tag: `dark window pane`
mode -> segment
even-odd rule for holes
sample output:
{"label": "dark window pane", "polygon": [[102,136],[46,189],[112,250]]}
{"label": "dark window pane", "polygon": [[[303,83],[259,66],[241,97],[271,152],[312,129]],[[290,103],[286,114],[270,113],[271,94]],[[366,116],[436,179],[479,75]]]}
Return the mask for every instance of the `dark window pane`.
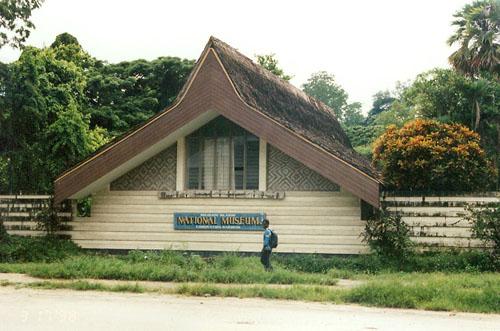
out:
{"label": "dark window pane", "polygon": [[201,159],[200,146],[200,138],[195,136],[191,136],[186,139],[187,151],[187,175],[188,189],[198,189],[200,182],[200,163]]}
{"label": "dark window pane", "polygon": [[247,135],[247,144],[246,167],[246,189],[258,189],[259,183],[259,142],[258,138],[252,135]]}
{"label": "dark window pane", "polygon": [[244,160],[245,140],[243,135],[238,137],[234,137],[233,144],[234,142],[234,181],[236,190],[240,190],[244,189]]}

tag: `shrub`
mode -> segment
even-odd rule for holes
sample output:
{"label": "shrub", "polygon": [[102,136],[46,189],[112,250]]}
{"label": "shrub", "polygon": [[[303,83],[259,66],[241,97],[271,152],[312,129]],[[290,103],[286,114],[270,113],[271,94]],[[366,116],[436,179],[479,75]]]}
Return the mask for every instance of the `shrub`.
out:
{"label": "shrub", "polygon": [[407,123],[400,130],[391,125],[382,136],[378,138],[374,145],[373,162],[381,165],[383,177],[388,189],[418,191],[483,191],[488,189],[495,183],[496,171],[480,146],[480,136],[466,127],[458,124],[443,124],[433,120],[418,119]]}
{"label": "shrub", "polygon": [[1,243],[8,240],[9,235],[8,234],[3,223],[3,221],[4,220],[0,219],[0,243]]}
{"label": "shrub", "polygon": [[353,126],[345,127],[345,131],[349,138],[353,146],[370,145],[374,141],[382,134],[384,130],[384,126],[374,125],[367,126],[365,125],[357,125]]}
{"label": "shrub", "polygon": [[487,245],[493,244],[493,248],[492,252],[495,257],[500,258],[500,202],[487,204],[486,206],[478,207],[469,206],[466,208],[470,214],[464,218],[468,220],[472,223],[472,231],[473,237],[482,240]]}
{"label": "shrub", "polygon": [[414,253],[414,245],[410,238],[411,230],[409,226],[402,220],[401,215],[391,213],[385,210],[380,210],[371,218],[367,221],[363,235],[363,240],[368,243],[368,244],[373,251],[381,256],[401,263],[408,260]]}
{"label": "shrub", "polygon": [[417,254],[410,258],[408,262],[403,265],[400,269],[401,271],[414,272],[473,272],[498,271],[498,265],[494,263],[490,254],[481,250],[463,250],[457,249],[443,250],[441,249],[437,251],[430,251]]}
{"label": "shrub", "polygon": [[78,254],[80,250],[78,246],[72,242],[68,240],[59,239],[51,237],[32,237],[10,236],[8,241],[3,241],[0,245],[0,262],[36,262],[40,261],[45,262],[60,260],[72,255]]}
{"label": "shrub", "polygon": [[272,258],[281,265],[290,270],[311,273],[327,273],[333,269],[353,272],[372,273],[378,272],[387,267],[381,260],[379,256],[375,255],[338,256],[324,256],[316,254],[292,254],[282,255],[278,254]]}
{"label": "shrub", "polygon": [[492,263],[492,258],[488,253],[481,250],[445,250],[441,249],[436,251],[431,251],[416,253],[412,255],[402,264],[384,258],[377,254],[373,254],[350,256],[326,256],[315,254],[289,254],[283,255],[277,254],[273,259],[280,265],[290,270],[311,273],[328,273],[334,277],[347,278],[360,273],[367,274],[374,274],[384,272],[474,272],[497,271],[499,266]]}
{"label": "shrub", "polygon": [[79,217],[90,217],[91,215],[92,197],[88,196],[90,197],[88,197],[78,200],[77,205],[77,212]]}
{"label": "shrub", "polygon": [[46,232],[47,236],[55,236],[58,231],[62,229],[62,224],[59,216],[58,215],[59,209],[53,204],[53,200],[50,199],[47,206],[37,213],[36,218],[37,222],[36,226],[37,230],[41,230]]}

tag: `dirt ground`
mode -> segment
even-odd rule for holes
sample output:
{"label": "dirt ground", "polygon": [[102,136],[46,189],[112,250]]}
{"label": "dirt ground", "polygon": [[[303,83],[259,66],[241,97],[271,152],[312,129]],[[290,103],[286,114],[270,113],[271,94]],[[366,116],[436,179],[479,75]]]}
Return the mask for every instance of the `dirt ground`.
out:
{"label": "dirt ground", "polygon": [[500,323],[500,315],[418,311],[410,310],[370,308],[357,306],[256,299],[182,297],[165,295],[98,292],[83,292],[68,290],[36,290],[25,288],[17,289],[10,286],[0,287],[0,312],[1,330],[146,330],[218,330],[334,330],[338,331],[351,330],[462,330],[497,330]]}
{"label": "dirt ground", "polygon": [[[146,289],[172,289],[180,285],[179,283],[171,282],[149,281],[132,281],[116,280],[94,279],[77,279],[79,280],[111,286],[118,285],[133,285],[137,284]],[[0,273],[0,281],[6,281],[12,283],[26,284],[44,281],[67,282],[74,282],[76,279],[71,279],[67,280],[63,279],[45,279],[33,277],[24,274],[12,273]],[[282,284],[224,284],[218,283],[217,286],[230,287],[243,287],[248,286],[250,287],[258,285],[265,286],[271,288],[284,288],[291,287],[294,285]],[[351,288],[363,284],[363,281],[343,279],[339,279],[337,284],[330,287],[335,288]],[[190,284],[203,284],[201,283],[191,282]],[[301,284],[302,286],[306,286],[305,284]]]}

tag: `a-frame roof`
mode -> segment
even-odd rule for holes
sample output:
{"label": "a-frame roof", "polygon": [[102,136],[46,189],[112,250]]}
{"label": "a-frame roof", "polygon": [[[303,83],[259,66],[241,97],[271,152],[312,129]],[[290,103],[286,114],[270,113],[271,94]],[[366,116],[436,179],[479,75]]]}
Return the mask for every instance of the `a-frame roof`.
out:
{"label": "a-frame roof", "polygon": [[353,150],[349,140],[335,117],[327,106],[264,69],[228,45],[215,38],[211,37],[188,79],[173,105],[162,111],[140,126],[104,146],[89,157],[60,175],[55,181],[55,201],[59,202],[68,198],[77,198],[89,193],[98,188],[97,182],[110,182],[130,168],[129,164],[154,150],[162,140],[181,134],[189,122],[214,112],[223,116],[263,139],[304,164],[374,206],[379,206],[379,189],[380,183],[377,173],[367,160]]}

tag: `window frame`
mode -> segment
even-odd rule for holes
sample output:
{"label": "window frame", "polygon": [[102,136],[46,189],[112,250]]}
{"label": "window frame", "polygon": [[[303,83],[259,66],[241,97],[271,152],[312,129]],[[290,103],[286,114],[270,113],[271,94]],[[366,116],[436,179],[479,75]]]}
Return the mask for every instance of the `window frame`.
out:
{"label": "window frame", "polygon": [[[186,151],[184,157],[184,169],[185,173],[184,186],[185,190],[189,191],[204,190],[208,191],[213,190],[254,191],[259,189],[260,169],[260,138],[254,135],[236,124],[221,116],[213,120],[190,134],[185,136],[185,147]],[[205,145],[205,139],[214,139],[214,151],[213,180],[215,184],[217,181],[218,170],[217,143],[218,139],[223,138],[229,138],[229,143],[231,147],[229,151],[230,164],[229,169],[232,173],[229,179],[229,188],[219,189],[215,188],[209,189],[203,187],[204,181],[204,168],[203,164]],[[248,182],[248,143],[253,140],[257,145],[257,150],[256,154],[257,160],[257,165],[256,169],[257,180],[253,188],[247,188]],[[241,137],[243,138],[243,161],[242,184],[242,188],[236,188],[236,169],[234,160],[235,148],[235,140]],[[197,138],[198,155],[197,166],[198,170],[197,181],[197,188],[190,187],[190,165],[189,160],[191,153],[191,149],[190,138]],[[212,130],[209,129],[211,124],[216,126],[221,125],[228,125],[228,135],[220,135],[216,129]],[[211,132],[211,135],[203,134],[207,131]]]}

